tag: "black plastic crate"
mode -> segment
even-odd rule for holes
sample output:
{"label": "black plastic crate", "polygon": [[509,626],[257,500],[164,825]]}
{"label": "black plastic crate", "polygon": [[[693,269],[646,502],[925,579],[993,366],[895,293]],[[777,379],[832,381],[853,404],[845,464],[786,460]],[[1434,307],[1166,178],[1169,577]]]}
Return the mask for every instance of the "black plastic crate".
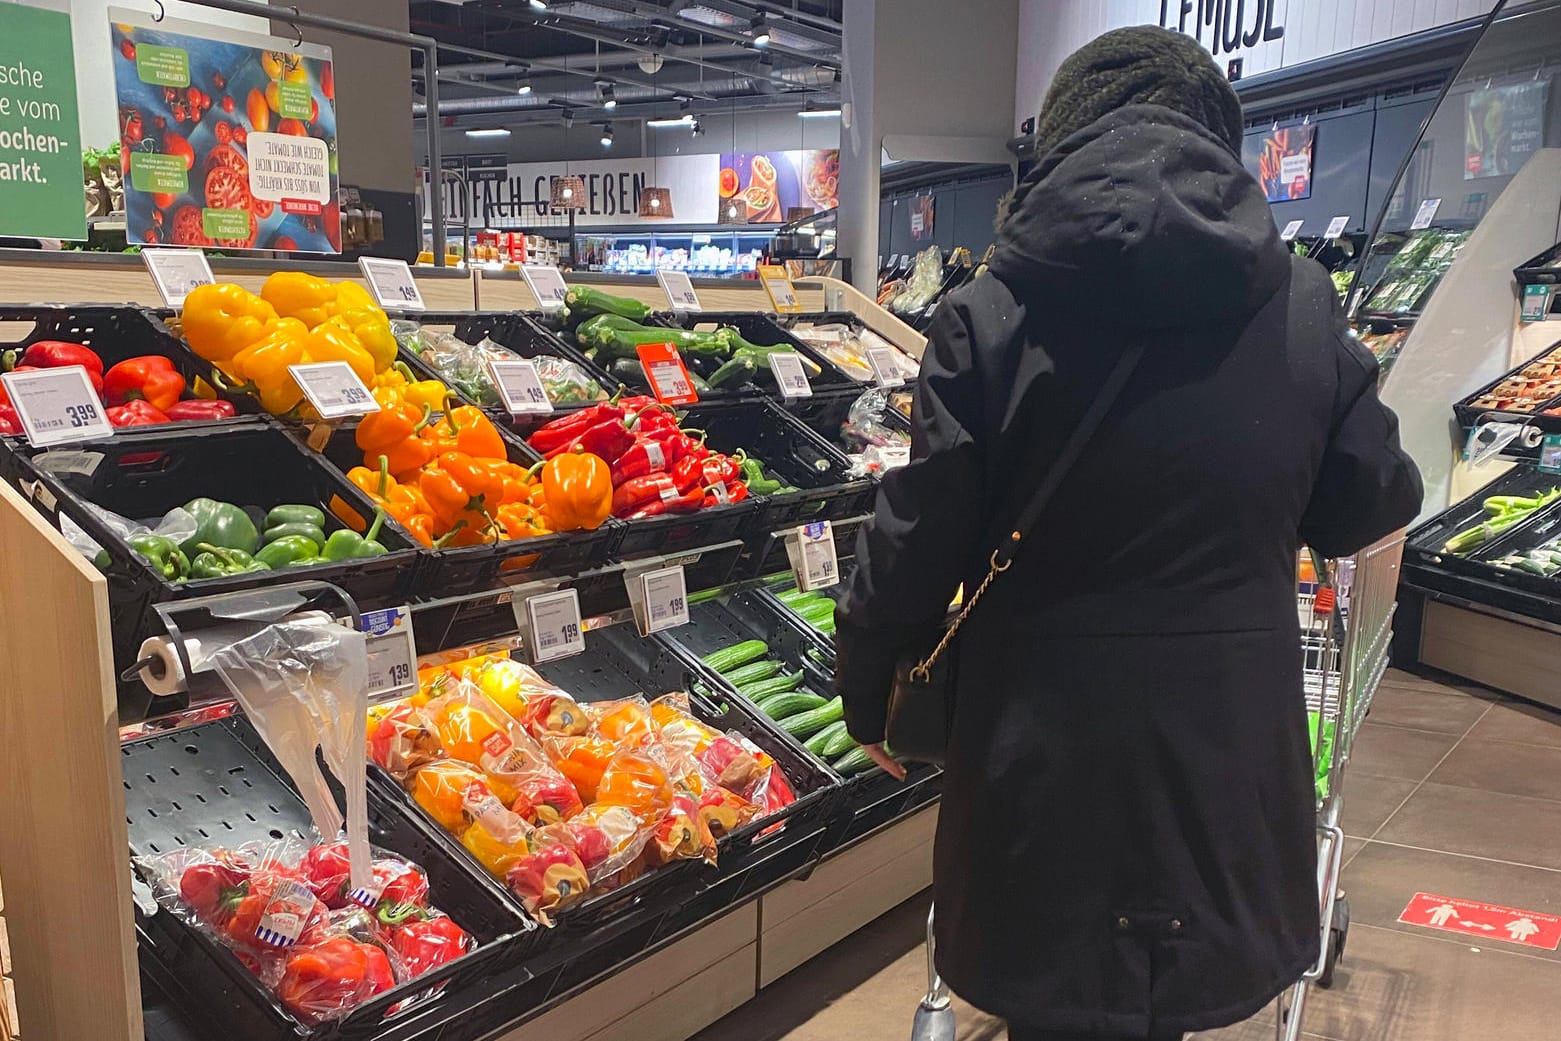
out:
{"label": "black plastic crate", "polygon": [[[869,445],[865,438],[847,434],[847,422],[853,405],[866,393],[872,392],[870,387],[854,387],[815,393],[811,396],[789,399],[778,402],[787,412],[842,453],[849,456],[861,453]],[[903,436],[906,449],[910,446],[911,426],[908,417],[896,408],[888,405],[882,414],[885,428]]]}
{"label": "black plastic crate", "polygon": [[[792,566],[787,548],[787,534],[785,530],[769,533],[761,539],[752,539],[736,572],[739,578],[754,578],[789,570]],[[872,514],[860,514],[856,516],[830,521],[835,539],[838,570],[842,582],[849,574],[858,535],[863,526],[871,522]]]}
{"label": "black plastic crate", "polygon": [[[29,486],[34,506],[58,528],[65,516],[107,552],[110,609],[117,623],[113,626],[116,672],[133,664],[141,639],[163,632],[152,605],[165,601],[220,594],[298,580],[329,582],[349,592],[362,607],[385,606],[404,599],[413,586],[420,559],[415,542],[387,524],[379,538],[389,552],[378,557],[175,583],[164,578],[86,507],[87,502],[150,527],[170,509],[202,496],[264,512],[278,503],[308,503],[325,511],[328,527],[365,530],[375,511],[367,496],[269,422],[256,421],[245,425],[178,431],[157,427],[123,431],[110,439],[75,447],[70,471],[50,472],[47,451],[18,447],[24,487]],[[121,704],[126,721],[141,718],[146,706]]]}
{"label": "black plastic crate", "polygon": [[[475,1037],[460,1030],[464,1012],[485,996],[494,977],[521,983],[530,973],[519,965],[533,947],[539,928],[502,901],[496,886],[474,875],[408,827],[396,808],[370,791],[370,841],[416,862],[428,874],[432,901],[480,942],[475,951],[367,1001],[344,1018],[309,1029],[293,1018],[261,985],[230,950],[161,907],[150,916],[137,908],[136,923],[144,964],[172,998],[199,1022],[216,1022],[227,1036],[244,1039],[294,1037],[312,1040]],[[154,854],[180,847],[228,847],[309,835],[312,822],[301,798],[246,718],[238,716],[121,745],[131,854]],[[411,997],[427,995],[406,1008],[394,1008]]]}
{"label": "black plastic crate", "polygon": [[[1410,532],[1405,545],[1405,559],[1443,568],[1455,572],[1489,578],[1491,572],[1474,558],[1486,545],[1479,546],[1462,556],[1446,551],[1443,546],[1453,535],[1479,523],[1488,516],[1482,505],[1486,498],[1497,495],[1532,496],[1561,486],[1561,475],[1543,473],[1530,464],[1518,464],[1467,498],[1453,505]],[[1518,534],[1547,512],[1549,506],[1497,534],[1502,537]]]}
{"label": "black plastic crate", "polygon": [[[913,365],[916,360],[899,348],[886,336],[874,329],[856,313],[846,311],[795,314],[781,317],[781,321],[794,337],[802,339],[801,327],[842,324],[859,333],[863,331],[872,332],[898,353],[906,356]],[[803,340],[807,346],[822,358],[824,362],[834,368],[856,385],[865,386],[875,383],[875,377],[869,368],[864,371],[852,367],[840,365],[819,349]],[[906,375],[907,388],[915,382],[915,375]]]}
{"label": "black plastic crate", "polygon": [[1521,285],[1538,284],[1554,284],[1561,283],[1561,243],[1557,243],[1515,268],[1513,273],[1516,281]]}
{"label": "black plastic crate", "polygon": [[1466,563],[1476,570],[1483,568],[1491,581],[1515,586],[1541,596],[1561,597],[1561,572],[1548,577],[1514,566],[1498,563],[1501,559],[1513,554],[1520,554],[1561,536],[1561,500],[1538,511],[1529,519],[1502,532],[1496,539],[1490,540],[1467,556]]}
{"label": "black plastic crate", "polygon": [[[851,378],[791,333],[769,315],[753,312],[702,312],[677,315],[662,313],[656,317],[690,330],[730,327],[748,342],[764,347],[781,345],[794,351],[818,370],[809,372],[810,383],[816,390],[850,386],[853,382]],[[780,398],[780,392],[772,373],[767,366],[761,366],[753,378],[736,389],[748,392],[759,391],[772,398]],[[685,363],[691,359],[685,355]]]}
{"label": "black plastic crate", "polygon": [[[619,523],[610,519],[600,528],[588,531],[557,532],[526,539],[502,540],[496,543],[423,550],[424,562],[417,574],[414,592],[422,596],[443,597],[459,595],[491,587],[498,579],[541,577],[573,573],[602,564],[618,541]],[[356,424],[334,428],[321,453],[328,464],[343,474],[358,465],[368,465],[356,443]],[[503,426],[498,427],[510,461],[528,469],[541,458]],[[394,526],[409,542],[416,540],[387,517],[386,526]]]}
{"label": "black plastic crate", "polygon": [[1561,394],[1536,403],[1531,410],[1478,408],[1475,403],[1506,381],[1516,376],[1532,364],[1561,360],[1561,339],[1544,351],[1510,370],[1454,404],[1453,409],[1461,427],[1467,431],[1483,420],[1489,418],[1526,423],[1545,432],[1561,432],[1561,415],[1544,415],[1545,410],[1561,404]]}

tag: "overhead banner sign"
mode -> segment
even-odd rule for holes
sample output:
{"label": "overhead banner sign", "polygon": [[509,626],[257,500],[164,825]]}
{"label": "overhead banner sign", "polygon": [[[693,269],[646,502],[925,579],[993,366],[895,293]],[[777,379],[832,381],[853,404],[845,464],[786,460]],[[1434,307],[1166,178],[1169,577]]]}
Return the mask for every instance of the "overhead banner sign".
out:
{"label": "overhead banner sign", "polygon": [[658,184],[670,188],[676,223],[715,224],[719,159],[714,155],[687,155],[655,159],[648,157],[582,161],[508,164],[501,179],[490,165],[482,168],[482,176],[469,178],[465,196],[456,182],[446,178],[443,185],[446,220],[457,223],[469,218],[473,228],[508,229],[561,224],[568,213],[551,207],[552,181],[567,174],[583,178],[585,210],[576,211],[577,227],[597,227],[648,224],[666,225],[668,221],[644,220],[639,216],[639,193],[644,187]]}
{"label": "overhead banner sign", "polygon": [[816,150],[751,153],[724,153],[720,155],[719,188],[721,206],[736,201],[746,204],[747,223],[781,223],[793,209],[824,210],[838,206],[839,149]]}
{"label": "overhead banner sign", "polygon": [[86,238],[85,197],[70,18],[63,12],[13,4],[0,4],[0,235],[81,240]]}
{"label": "overhead banner sign", "polygon": [[126,184],[127,240],[133,244],[175,244],[235,250],[268,249],[334,254],[341,251],[334,75],[330,48],[279,38],[167,19],[157,22],[140,12],[110,7],[112,60],[124,154],[128,156]]}
{"label": "overhead banner sign", "polygon": [[1549,77],[1523,83],[1473,90],[1466,97],[1466,118],[1465,179],[1516,174],[1527,161],[1544,143]]}

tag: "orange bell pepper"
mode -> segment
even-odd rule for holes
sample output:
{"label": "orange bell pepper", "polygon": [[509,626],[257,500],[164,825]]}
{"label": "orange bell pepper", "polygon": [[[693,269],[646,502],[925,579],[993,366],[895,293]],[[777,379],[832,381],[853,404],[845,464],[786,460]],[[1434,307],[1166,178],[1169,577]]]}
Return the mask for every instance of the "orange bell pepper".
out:
{"label": "orange bell pepper", "polygon": [[475,799],[490,793],[483,772],[467,764],[456,760],[441,760],[429,764],[418,770],[411,786],[411,794],[414,801],[448,831],[459,834],[468,823],[465,811],[469,791]]}
{"label": "orange bell pepper", "polygon": [[502,485],[501,503],[524,503],[529,495],[530,476],[528,470],[518,464],[501,459],[485,459],[477,457],[479,463],[492,472],[500,481]]}
{"label": "orange bell pepper", "polygon": [[400,476],[415,472],[430,460],[428,445],[417,435],[429,421],[429,413],[396,398],[393,392],[383,388],[372,392],[380,407],[380,411],[367,414],[360,420],[355,437],[356,444],[364,453],[365,466],[376,465],[381,457],[385,457],[388,472]]}
{"label": "orange bell pepper", "polygon": [[494,525],[491,512],[502,504],[503,480],[470,456],[463,453],[451,451],[444,453],[424,468],[418,483],[428,503],[436,523],[448,530],[463,522],[485,532]]}
{"label": "orange bell pepper", "polygon": [[653,735],[652,718],[647,704],[640,698],[627,698],[620,701],[595,704],[588,709],[601,736],[621,747],[630,747],[642,744]]}
{"label": "orange bell pepper", "polygon": [[476,406],[464,405],[451,410],[446,416],[460,429],[455,438],[457,450],[480,459],[508,460],[508,455],[505,444],[495,424]]}
{"label": "orange bell pepper", "polygon": [[545,746],[554,765],[576,788],[582,798],[588,805],[597,801],[599,788],[604,774],[617,749],[611,742],[596,736],[587,735],[582,737],[549,739]]}
{"label": "orange bell pepper", "polygon": [[545,509],[551,526],[555,531],[564,531],[599,528],[611,514],[613,493],[610,467],[598,456],[578,450],[561,453],[541,464],[541,482],[546,503]]}
{"label": "orange bell pepper", "polygon": [[624,751],[614,756],[602,776],[596,791],[596,802],[611,805],[619,805],[630,809],[643,821],[649,822],[659,820],[671,809],[675,792],[665,769],[644,751]]}
{"label": "orange bell pepper", "polygon": [[543,515],[533,507],[523,502],[514,502],[503,505],[494,516],[502,532],[502,538],[510,540],[537,537],[551,533]]}

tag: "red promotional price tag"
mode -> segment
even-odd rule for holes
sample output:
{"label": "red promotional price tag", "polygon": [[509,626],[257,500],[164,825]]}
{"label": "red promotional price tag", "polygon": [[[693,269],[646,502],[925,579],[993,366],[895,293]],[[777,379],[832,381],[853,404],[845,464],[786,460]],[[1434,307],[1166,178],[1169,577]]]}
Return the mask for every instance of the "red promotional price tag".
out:
{"label": "red promotional price tag", "polygon": [[689,404],[697,402],[698,397],[693,387],[692,381],[677,349],[670,343],[641,345],[637,349],[641,365],[657,399],[666,404]]}

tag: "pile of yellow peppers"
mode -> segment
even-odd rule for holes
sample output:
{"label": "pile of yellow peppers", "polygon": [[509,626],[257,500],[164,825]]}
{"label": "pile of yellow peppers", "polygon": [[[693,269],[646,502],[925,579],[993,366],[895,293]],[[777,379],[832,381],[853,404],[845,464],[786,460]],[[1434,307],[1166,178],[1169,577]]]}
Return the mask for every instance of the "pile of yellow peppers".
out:
{"label": "pile of yellow peppers", "polygon": [[270,275],[257,296],[235,284],[221,283],[197,287],[186,297],[182,317],[182,333],[195,353],[215,366],[214,380],[230,391],[255,395],[264,409],[275,415],[309,415],[312,411],[288,369],[292,365],[334,361],[345,362],[368,387],[385,393],[376,395],[378,401],[400,396],[440,408],[448,392],[438,380],[417,381],[397,358],[397,347],[387,316],[360,284],[348,281],[334,283],[302,272],[282,271]]}

